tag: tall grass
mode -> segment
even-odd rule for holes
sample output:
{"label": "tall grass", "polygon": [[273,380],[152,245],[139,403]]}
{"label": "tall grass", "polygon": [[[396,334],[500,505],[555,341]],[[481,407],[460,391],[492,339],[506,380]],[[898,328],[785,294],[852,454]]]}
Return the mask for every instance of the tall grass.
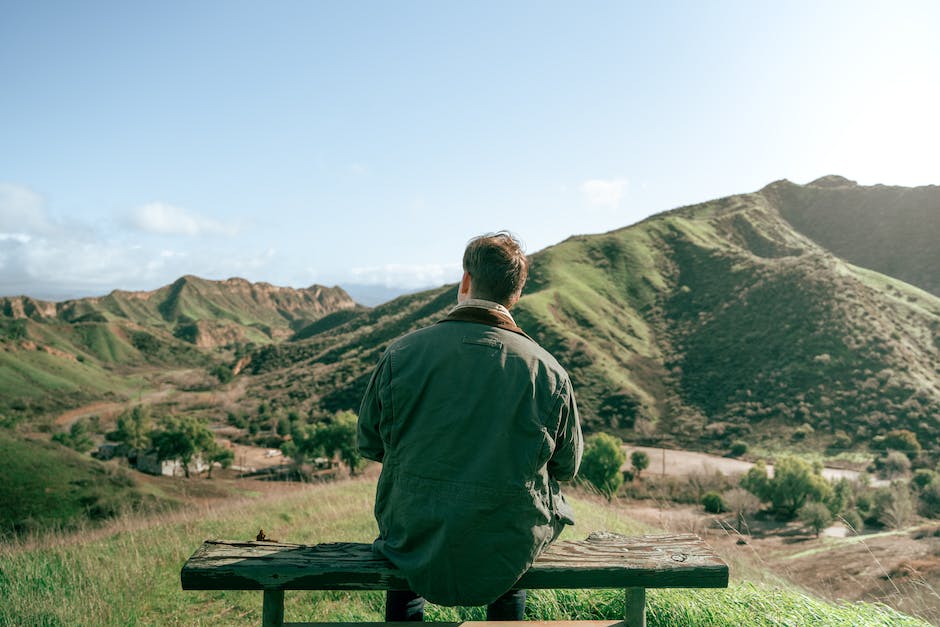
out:
{"label": "tall grass", "polygon": [[[215,591],[183,592],[179,585],[179,567],[206,538],[251,539],[261,527],[268,536],[283,541],[306,543],[343,540],[370,541],[377,531],[371,514],[375,482],[363,479],[265,494],[146,517],[127,515],[100,529],[28,537],[0,546],[0,625],[207,625],[256,624],[260,621],[261,595],[257,592]],[[648,597],[648,625],[927,625],[883,606],[861,603],[825,603],[782,586],[734,581],[728,590],[650,590]],[[285,612],[289,620],[382,620],[383,593],[287,592]],[[621,591],[561,591],[532,591],[526,615],[530,620],[619,618],[624,610]],[[593,529],[603,529],[632,535],[651,531],[631,520],[628,509],[588,497],[572,499],[579,525],[565,532],[568,538],[583,538]],[[449,608],[429,606],[429,618],[440,620],[482,618],[481,608]]]}

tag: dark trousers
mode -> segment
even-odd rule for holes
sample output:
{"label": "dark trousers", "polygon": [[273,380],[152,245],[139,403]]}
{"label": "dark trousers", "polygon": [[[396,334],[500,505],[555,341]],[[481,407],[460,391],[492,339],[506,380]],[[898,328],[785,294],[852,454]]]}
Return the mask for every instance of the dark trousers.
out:
{"label": "dark trousers", "polygon": [[[412,591],[387,591],[385,621],[390,622],[415,621],[423,621],[424,613],[425,599]],[[487,620],[493,621],[508,620],[523,621],[526,599],[526,589],[510,590],[487,606]]]}

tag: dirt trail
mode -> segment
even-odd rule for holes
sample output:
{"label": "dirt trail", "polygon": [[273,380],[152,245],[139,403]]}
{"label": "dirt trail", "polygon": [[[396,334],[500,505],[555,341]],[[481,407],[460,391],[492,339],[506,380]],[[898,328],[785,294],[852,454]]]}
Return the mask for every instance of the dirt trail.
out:
{"label": "dirt trail", "polygon": [[246,377],[240,377],[231,385],[223,389],[210,391],[191,392],[180,390],[170,384],[165,384],[159,389],[146,392],[139,395],[135,398],[124,401],[98,401],[76,408],[65,411],[56,418],[55,425],[62,427],[68,427],[80,418],[97,415],[104,419],[112,419],[134,405],[142,403],[155,403],[173,398],[181,404],[218,404],[234,402],[243,395],[247,386],[247,381]]}

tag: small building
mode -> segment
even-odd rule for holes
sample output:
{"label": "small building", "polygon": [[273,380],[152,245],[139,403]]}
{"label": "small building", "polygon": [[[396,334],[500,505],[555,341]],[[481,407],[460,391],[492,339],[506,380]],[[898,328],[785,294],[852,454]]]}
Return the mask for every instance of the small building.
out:
{"label": "small building", "polygon": [[[186,473],[182,463],[177,460],[166,460],[160,461],[156,452],[151,450],[144,453],[138,454],[136,464],[137,470],[153,475],[161,476],[185,476]],[[195,457],[190,464],[189,471],[191,475],[200,473],[207,470],[208,466],[203,461],[201,457]]]}

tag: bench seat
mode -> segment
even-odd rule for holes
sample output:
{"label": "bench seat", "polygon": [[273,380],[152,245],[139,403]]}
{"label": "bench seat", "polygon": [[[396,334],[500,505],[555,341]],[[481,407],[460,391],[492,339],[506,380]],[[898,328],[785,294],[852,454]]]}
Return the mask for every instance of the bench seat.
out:
{"label": "bench seat", "polygon": [[[407,589],[407,583],[399,571],[385,559],[373,554],[370,544],[344,542],[307,545],[266,542],[244,542],[208,540],[187,560],[180,573],[183,590],[264,590],[263,625],[283,625],[283,590],[388,590]],[[631,627],[645,625],[645,589],[650,588],[722,588],[728,585],[728,566],[697,536],[689,534],[667,535],[624,536],[596,531],[585,540],[556,542],[543,552],[516,585],[521,588],[540,589],[620,588],[627,591],[626,624]],[[594,625],[611,625],[618,621],[589,621]]]}

